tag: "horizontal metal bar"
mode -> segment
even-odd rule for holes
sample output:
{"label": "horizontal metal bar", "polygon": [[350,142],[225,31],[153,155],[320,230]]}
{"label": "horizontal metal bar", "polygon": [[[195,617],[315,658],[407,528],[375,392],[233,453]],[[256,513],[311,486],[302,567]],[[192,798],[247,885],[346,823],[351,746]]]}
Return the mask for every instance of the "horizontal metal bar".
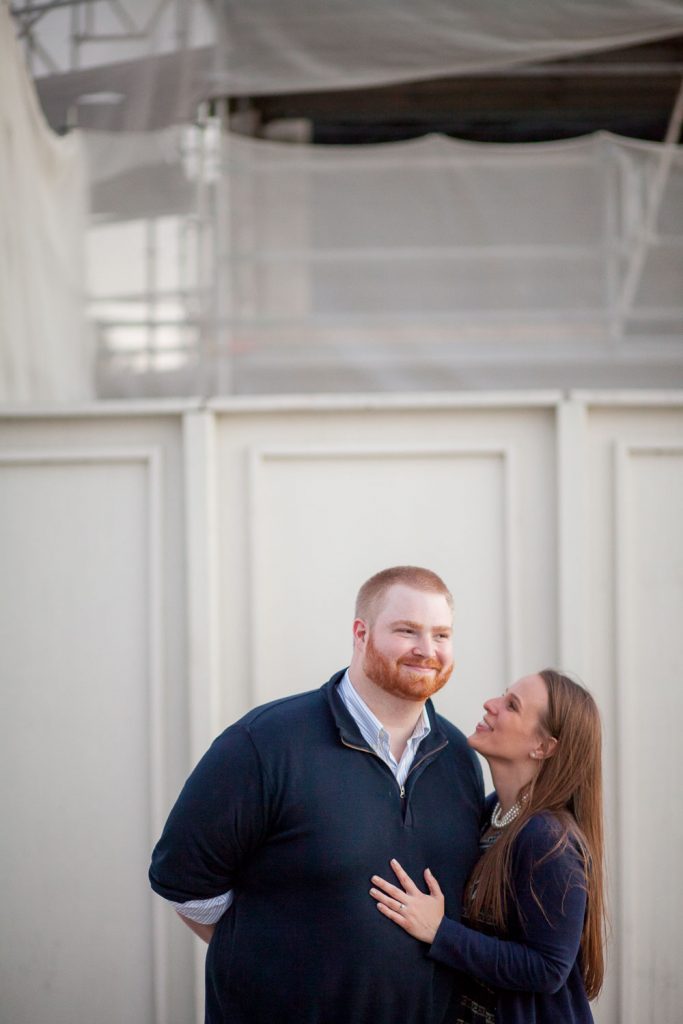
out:
{"label": "horizontal metal bar", "polygon": [[[603,238],[598,238],[594,245],[563,245],[538,243],[530,245],[505,244],[419,247],[356,248],[323,250],[262,250],[247,252],[234,251],[226,254],[223,260],[224,264],[248,262],[258,263],[304,261],[312,263],[345,262],[360,260],[376,261],[381,260],[391,263],[395,260],[420,259],[470,259],[478,261],[496,256],[519,259],[539,258],[545,260],[550,258],[571,256],[579,258],[592,257],[603,259],[607,247]],[[612,244],[611,249],[617,253],[621,247]]]}
{"label": "horizontal metal bar", "polygon": [[388,326],[395,330],[404,328],[413,330],[417,327],[434,324],[457,328],[465,326],[486,328],[505,324],[511,331],[539,325],[545,329],[552,325],[579,324],[605,329],[610,320],[609,311],[598,308],[579,310],[550,309],[530,310],[511,307],[494,312],[479,310],[451,310],[441,313],[421,311],[397,314],[386,312],[371,313],[367,312],[336,314],[311,314],[307,316],[259,315],[250,316],[196,317],[179,320],[159,320],[147,319],[123,320],[94,318],[97,325],[103,328],[120,327],[193,327],[201,325],[247,328],[296,328],[308,331],[341,328],[367,328]]}
{"label": "horizontal metal bar", "polygon": [[211,288],[207,286],[203,288],[176,290],[160,290],[151,292],[143,290],[131,293],[90,294],[87,299],[90,305],[99,304],[124,302],[132,305],[146,303],[151,301],[160,302],[176,302],[180,303],[199,300],[211,292]]}
{"label": "horizontal metal bar", "polygon": [[[357,354],[357,365],[384,364],[389,352],[394,366],[409,363],[422,355],[434,369],[433,360],[452,366],[469,366],[495,359],[516,366],[570,364],[591,366],[596,364],[623,365],[644,360],[653,366],[680,366],[680,353],[667,344],[649,345],[643,338],[615,349],[610,339],[605,339],[599,348],[593,344],[589,350],[577,349],[571,345],[571,339],[564,339],[562,344],[543,349],[533,344],[518,344],[512,349],[497,336],[473,346],[453,348],[443,342],[417,341],[409,347],[378,343],[371,346],[348,344],[343,349],[345,361],[351,353]],[[314,348],[291,346],[260,346],[245,350],[230,344],[208,341],[200,347],[177,345],[160,348],[142,346],[120,349],[110,345],[101,347],[96,357],[100,363],[124,363],[133,359],[172,356],[185,356],[192,360],[229,355],[251,361],[252,365],[271,366],[286,364],[290,369],[294,366],[334,366],[339,364],[340,346],[319,345]]]}
{"label": "horizontal metal bar", "polygon": [[93,4],[102,2],[102,0],[53,0],[43,4],[32,4],[22,7],[10,6],[10,11],[11,15],[17,18],[21,18],[22,16],[37,13],[42,15],[54,9],[60,8],[77,6],[83,4]]}
{"label": "horizontal metal bar", "polygon": [[82,43],[117,42],[121,41],[144,40],[148,38],[145,32],[141,31],[131,32],[115,33],[105,33],[101,34],[93,33],[87,33],[75,34],[71,37],[75,42]]}
{"label": "horizontal metal bar", "polygon": [[97,326],[102,329],[121,328],[193,328],[209,322],[214,323],[214,319],[204,318],[185,318],[176,320],[166,319],[151,319],[147,318],[131,320],[119,320],[107,318],[100,318],[94,315],[93,319]]}
{"label": "horizontal metal bar", "polygon": [[521,77],[589,77],[654,76],[666,74],[679,75],[683,74],[683,62],[667,60],[659,61],[635,61],[621,62],[616,60],[612,62],[604,61],[586,62],[570,61],[558,63],[543,63],[503,67],[505,68],[462,72],[462,77],[483,77],[498,78]]}

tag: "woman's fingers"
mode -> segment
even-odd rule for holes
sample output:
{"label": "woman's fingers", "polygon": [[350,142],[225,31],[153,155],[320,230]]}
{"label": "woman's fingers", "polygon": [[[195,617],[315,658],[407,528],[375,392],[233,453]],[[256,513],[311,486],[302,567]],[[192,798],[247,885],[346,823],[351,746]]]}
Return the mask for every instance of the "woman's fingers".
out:
{"label": "woman's fingers", "polygon": [[402,890],[378,876],[372,876],[371,881],[375,886],[391,897],[401,902],[407,894]]}
{"label": "woman's fingers", "polygon": [[403,910],[406,906],[405,901],[407,897],[405,893],[401,893],[397,896],[392,896],[372,887],[369,891],[371,896],[379,903],[395,912]]}
{"label": "woman's fingers", "polygon": [[407,873],[401,866],[397,860],[393,859],[390,862],[392,868],[403,888],[408,893],[417,893],[420,891]]}
{"label": "woman's fingers", "polygon": [[[404,901],[406,895],[413,895],[420,894],[420,891],[411,878],[396,859],[392,859],[390,864],[403,888],[399,888],[379,876],[372,876],[371,880],[374,885],[398,902]],[[442,895],[438,883],[428,868],[425,872],[425,878],[432,894],[437,895]],[[431,877],[431,885],[429,880]]]}
{"label": "woman's fingers", "polygon": [[426,868],[424,874],[425,880],[431,895],[442,899],[443,895],[437,880],[431,872],[430,868]]}
{"label": "woman's fingers", "polygon": [[369,893],[376,901],[377,909],[394,923],[399,925],[410,935],[423,942],[432,943],[443,917],[443,900],[432,894],[418,892],[414,895],[402,894],[404,900],[400,901],[377,888],[372,888]]}
{"label": "woman's fingers", "polygon": [[377,907],[382,914],[390,919],[395,923],[401,926],[404,930],[408,930],[409,926],[407,921],[400,913],[395,911],[385,904],[378,902]]}

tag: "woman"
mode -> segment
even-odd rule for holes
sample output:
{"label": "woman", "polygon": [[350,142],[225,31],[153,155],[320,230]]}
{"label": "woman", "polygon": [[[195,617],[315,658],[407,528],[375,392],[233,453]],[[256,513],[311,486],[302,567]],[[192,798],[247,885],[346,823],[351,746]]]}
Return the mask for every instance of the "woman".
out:
{"label": "woman", "polygon": [[461,923],[444,916],[444,896],[429,869],[424,872],[428,893],[421,892],[396,861],[390,862],[401,888],[373,875],[371,892],[380,912],[417,939],[429,944],[428,956],[465,974],[455,1024],[584,1024],[593,1020],[588,1001],[597,995],[602,985],[604,920],[601,758],[601,727],[596,703],[584,688],[551,668],[517,680],[502,696],[484,703],[485,714],[467,742],[489,762],[495,790],[487,802],[487,820],[480,843],[482,853],[468,884]]}

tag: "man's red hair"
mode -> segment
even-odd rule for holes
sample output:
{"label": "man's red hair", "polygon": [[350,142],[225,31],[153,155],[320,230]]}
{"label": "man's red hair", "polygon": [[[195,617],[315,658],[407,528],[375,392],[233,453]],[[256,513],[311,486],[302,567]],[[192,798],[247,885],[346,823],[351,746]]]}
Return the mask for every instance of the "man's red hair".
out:
{"label": "man's red hair", "polygon": [[377,572],[361,586],[356,599],[355,617],[370,622],[375,618],[382,599],[389,588],[398,584],[419,590],[443,595],[452,611],[453,608],[453,597],[443,581],[435,572],[425,568],[412,566],[397,566]]}

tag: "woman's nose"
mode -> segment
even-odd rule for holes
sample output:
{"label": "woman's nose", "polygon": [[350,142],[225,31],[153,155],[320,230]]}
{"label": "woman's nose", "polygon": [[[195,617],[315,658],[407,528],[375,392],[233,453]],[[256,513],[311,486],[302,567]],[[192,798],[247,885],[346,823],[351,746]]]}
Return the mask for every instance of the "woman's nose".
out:
{"label": "woman's nose", "polygon": [[483,704],[484,709],[488,712],[493,714],[497,713],[497,698],[488,698]]}

